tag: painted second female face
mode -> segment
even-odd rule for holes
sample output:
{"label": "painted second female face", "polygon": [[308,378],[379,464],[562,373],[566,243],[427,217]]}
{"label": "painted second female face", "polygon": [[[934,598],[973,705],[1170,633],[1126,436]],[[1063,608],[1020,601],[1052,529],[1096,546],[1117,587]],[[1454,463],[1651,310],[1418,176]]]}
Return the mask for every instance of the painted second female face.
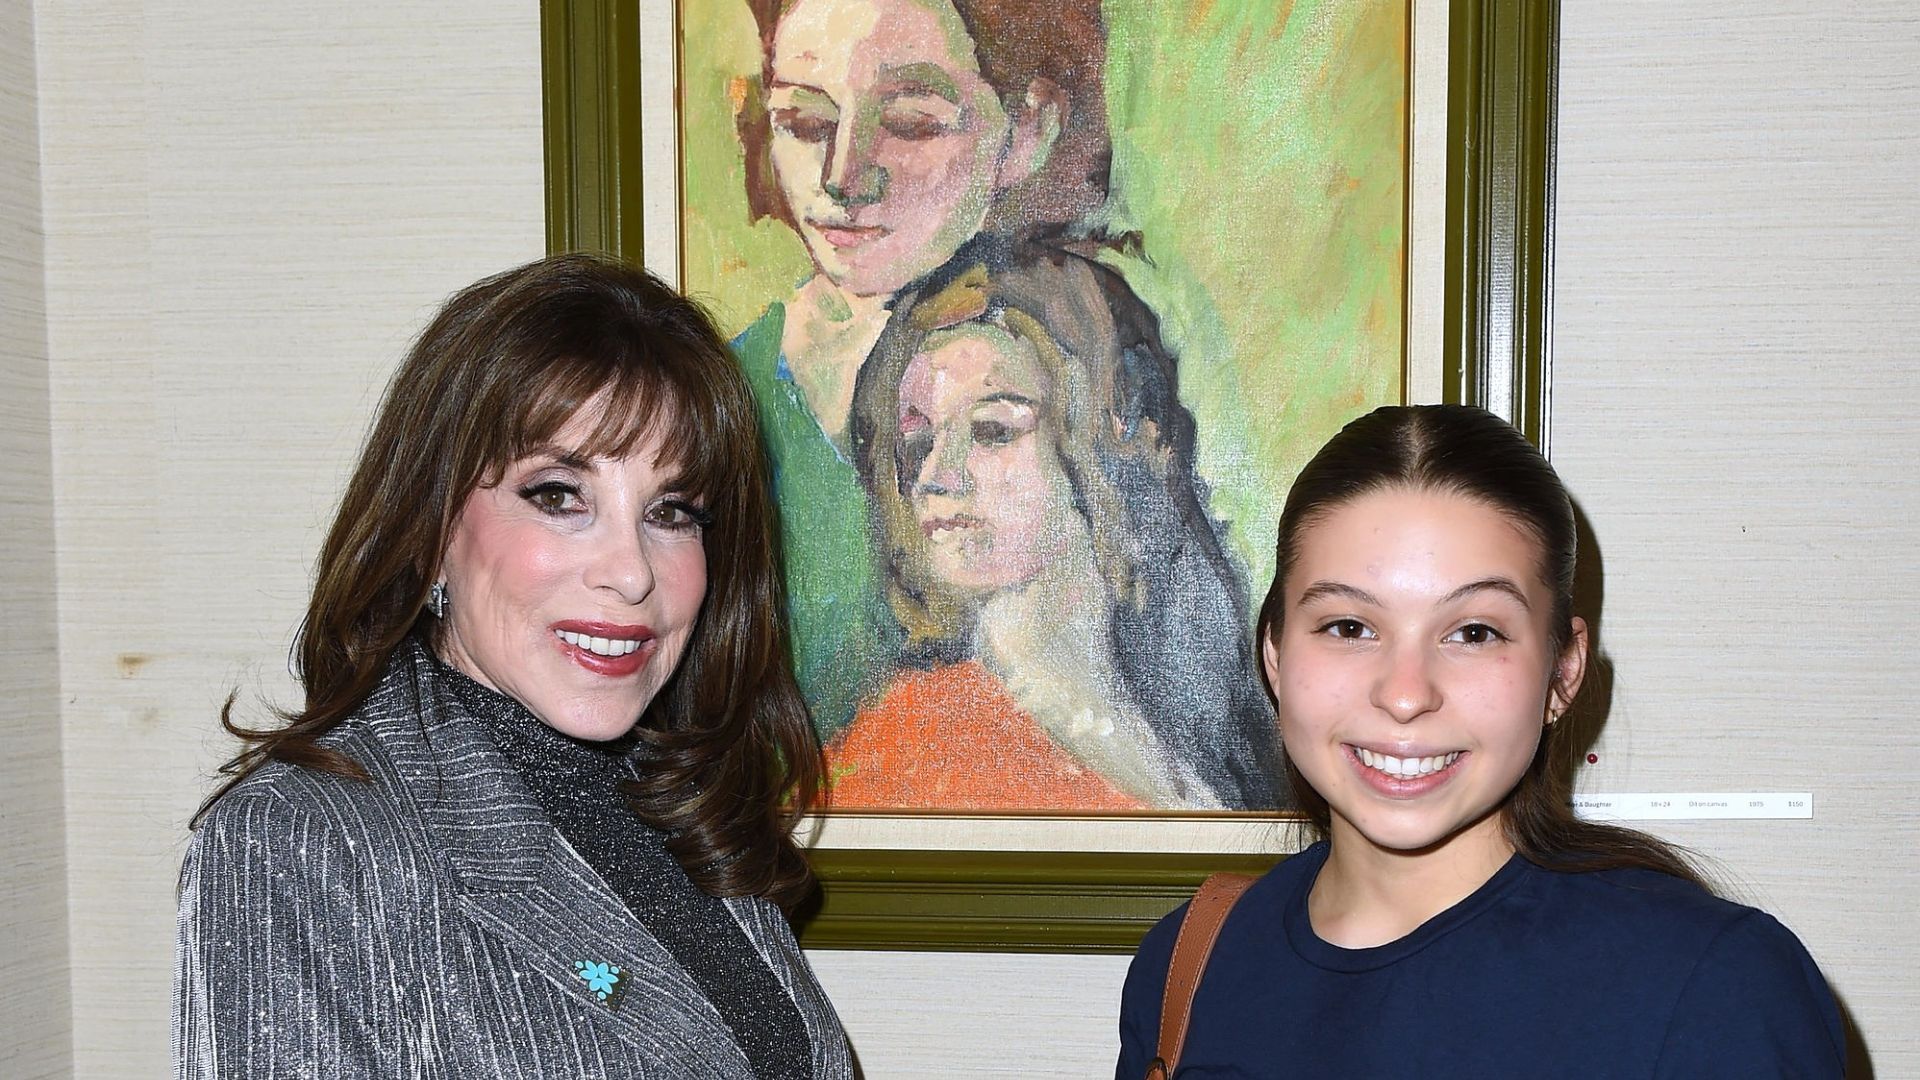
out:
{"label": "painted second female face", "polygon": [[628,733],[683,657],[706,592],[703,512],[666,483],[671,478],[656,464],[656,446],[646,444],[627,457],[586,459],[574,451],[592,427],[589,409],[557,433],[553,446],[510,464],[498,484],[472,491],[459,516],[442,568],[451,603],[439,645],[444,658],[466,675],[519,701],[545,723],[569,736],[598,742]]}
{"label": "painted second female face", "polygon": [[940,265],[982,226],[996,190],[1025,175],[1007,161],[1011,123],[995,92],[981,75],[971,39],[950,0],[799,0],[782,17],[773,45],[768,105],[773,123],[772,163],[790,211],[819,271],[857,296],[887,294]]}
{"label": "painted second female face", "polygon": [[1054,440],[1043,421],[1052,388],[1030,344],[994,325],[975,323],[932,335],[904,372],[900,388],[899,476],[925,541],[930,568],[949,588],[979,596],[1024,584],[1038,577],[1084,531]]}
{"label": "painted second female face", "polygon": [[1535,755],[1547,720],[1579,686],[1586,630],[1576,618],[1573,639],[1557,658],[1551,644],[1552,593],[1540,579],[1540,544],[1510,518],[1480,502],[1452,494],[1392,488],[1360,496],[1304,528],[1285,588],[1286,607],[1280,632],[1263,647],[1288,756],[1330,807],[1335,846],[1358,842],[1383,851],[1414,853],[1443,847],[1468,835],[1497,849],[1505,844],[1499,812]]}

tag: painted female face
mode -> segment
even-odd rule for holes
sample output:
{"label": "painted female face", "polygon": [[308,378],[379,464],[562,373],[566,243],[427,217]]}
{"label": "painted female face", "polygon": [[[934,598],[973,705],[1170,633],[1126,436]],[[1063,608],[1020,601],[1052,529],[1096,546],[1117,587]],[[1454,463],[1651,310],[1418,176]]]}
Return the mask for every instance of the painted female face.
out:
{"label": "painted female face", "polygon": [[900,387],[898,464],[902,495],[910,501],[935,577],[964,594],[982,596],[1032,581],[1086,529],[1073,505],[1072,489],[1059,460],[1053,434],[1043,427],[1044,406],[1051,388],[1031,345],[994,325],[975,323],[934,334],[905,370]]}
{"label": "painted female face", "polygon": [[945,262],[984,223],[1009,146],[1010,123],[995,91],[981,76],[972,43],[950,0],[798,0],[778,24],[773,45],[768,103],[772,127],[771,158],[784,198],[818,271],[857,295],[890,294]]}
{"label": "painted female face", "polygon": [[598,741],[616,738],[629,731],[683,657],[707,587],[701,510],[665,483],[670,478],[655,463],[656,447],[648,444],[627,457],[586,459],[573,450],[592,428],[590,415],[577,416],[556,435],[555,445],[510,464],[497,485],[474,490],[460,514],[442,566],[450,604],[441,643],[445,659],[468,676],[519,701],[545,723],[570,737]]}
{"label": "painted female face", "polygon": [[1535,755],[1549,711],[1564,708],[1564,699],[1549,692],[1556,669],[1569,697],[1577,688],[1585,659],[1585,626],[1578,620],[1566,654],[1556,658],[1550,642],[1551,593],[1540,580],[1540,543],[1507,517],[1483,503],[1448,493],[1391,488],[1361,496],[1305,528],[1285,589],[1286,607],[1280,632],[1263,647],[1288,756],[1331,808],[1335,844],[1363,842],[1383,851],[1416,852],[1446,844],[1467,833],[1504,845],[1498,812]]}

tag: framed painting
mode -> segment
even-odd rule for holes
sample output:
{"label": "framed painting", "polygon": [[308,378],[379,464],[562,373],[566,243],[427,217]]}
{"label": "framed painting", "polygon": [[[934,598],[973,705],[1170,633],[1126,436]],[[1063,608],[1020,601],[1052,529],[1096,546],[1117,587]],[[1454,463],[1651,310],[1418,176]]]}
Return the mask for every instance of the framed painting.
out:
{"label": "framed painting", "polygon": [[711,306],[753,383],[776,472],[797,670],[827,751],[831,808],[812,823],[822,895],[801,933],[806,946],[1123,951],[1213,869],[1257,869],[1294,844],[1274,724],[1252,665],[1251,626],[1270,575],[1273,526],[1294,471],[1343,422],[1379,404],[1441,399],[1487,404],[1545,445],[1554,5],[1348,0],[1167,5],[1144,0],[655,0],[544,0],[549,247],[635,257]]}

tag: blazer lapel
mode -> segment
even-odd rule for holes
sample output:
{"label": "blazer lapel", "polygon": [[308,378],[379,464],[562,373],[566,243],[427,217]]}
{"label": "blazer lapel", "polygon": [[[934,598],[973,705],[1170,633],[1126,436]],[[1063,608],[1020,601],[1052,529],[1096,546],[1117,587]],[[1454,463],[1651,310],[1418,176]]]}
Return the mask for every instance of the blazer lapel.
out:
{"label": "blazer lapel", "polygon": [[411,680],[392,680],[369,701],[368,722],[416,801],[428,830],[452,868],[460,908],[478,930],[501,943],[524,968],[552,982],[594,1022],[654,1060],[685,1061],[696,1075],[749,1076],[751,1067],[729,1029],[700,988],[557,831],[477,719],[467,715],[452,694],[437,690],[433,662],[415,645]]}
{"label": "blazer lapel", "polygon": [[684,1062],[697,1075],[749,1076],[749,1063],[717,1011],[672,955],[638,922],[598,876],[556,833],[537,880],[527,885],[494,890],[467,889],[458,902],[477,927],[503,944],[524,968],[551,981],[591,1019],[658,1060]]}
{"label": "blazer lapel", "polygon": [[726,900],[729,910],[795,1004],[811,1046],[814,1077],[846,1077],[852,1075],[851,1049],[833,1008],[810,969],[779,907],[763,899],[737,897]]}

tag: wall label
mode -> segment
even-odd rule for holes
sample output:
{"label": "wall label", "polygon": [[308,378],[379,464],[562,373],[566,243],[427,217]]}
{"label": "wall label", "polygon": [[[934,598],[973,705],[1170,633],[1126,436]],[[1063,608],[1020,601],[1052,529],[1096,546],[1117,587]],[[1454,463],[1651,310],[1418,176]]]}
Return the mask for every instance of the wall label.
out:
{"label": "wall label", "polygon": [[1576,815],[1586,820],[1607,821],[1723,819],[1811,819],[1813,815],[1813,797],[1811,793],[1754,792],[1716,793],[1595,793],[1574,795],[1573,805]]}

